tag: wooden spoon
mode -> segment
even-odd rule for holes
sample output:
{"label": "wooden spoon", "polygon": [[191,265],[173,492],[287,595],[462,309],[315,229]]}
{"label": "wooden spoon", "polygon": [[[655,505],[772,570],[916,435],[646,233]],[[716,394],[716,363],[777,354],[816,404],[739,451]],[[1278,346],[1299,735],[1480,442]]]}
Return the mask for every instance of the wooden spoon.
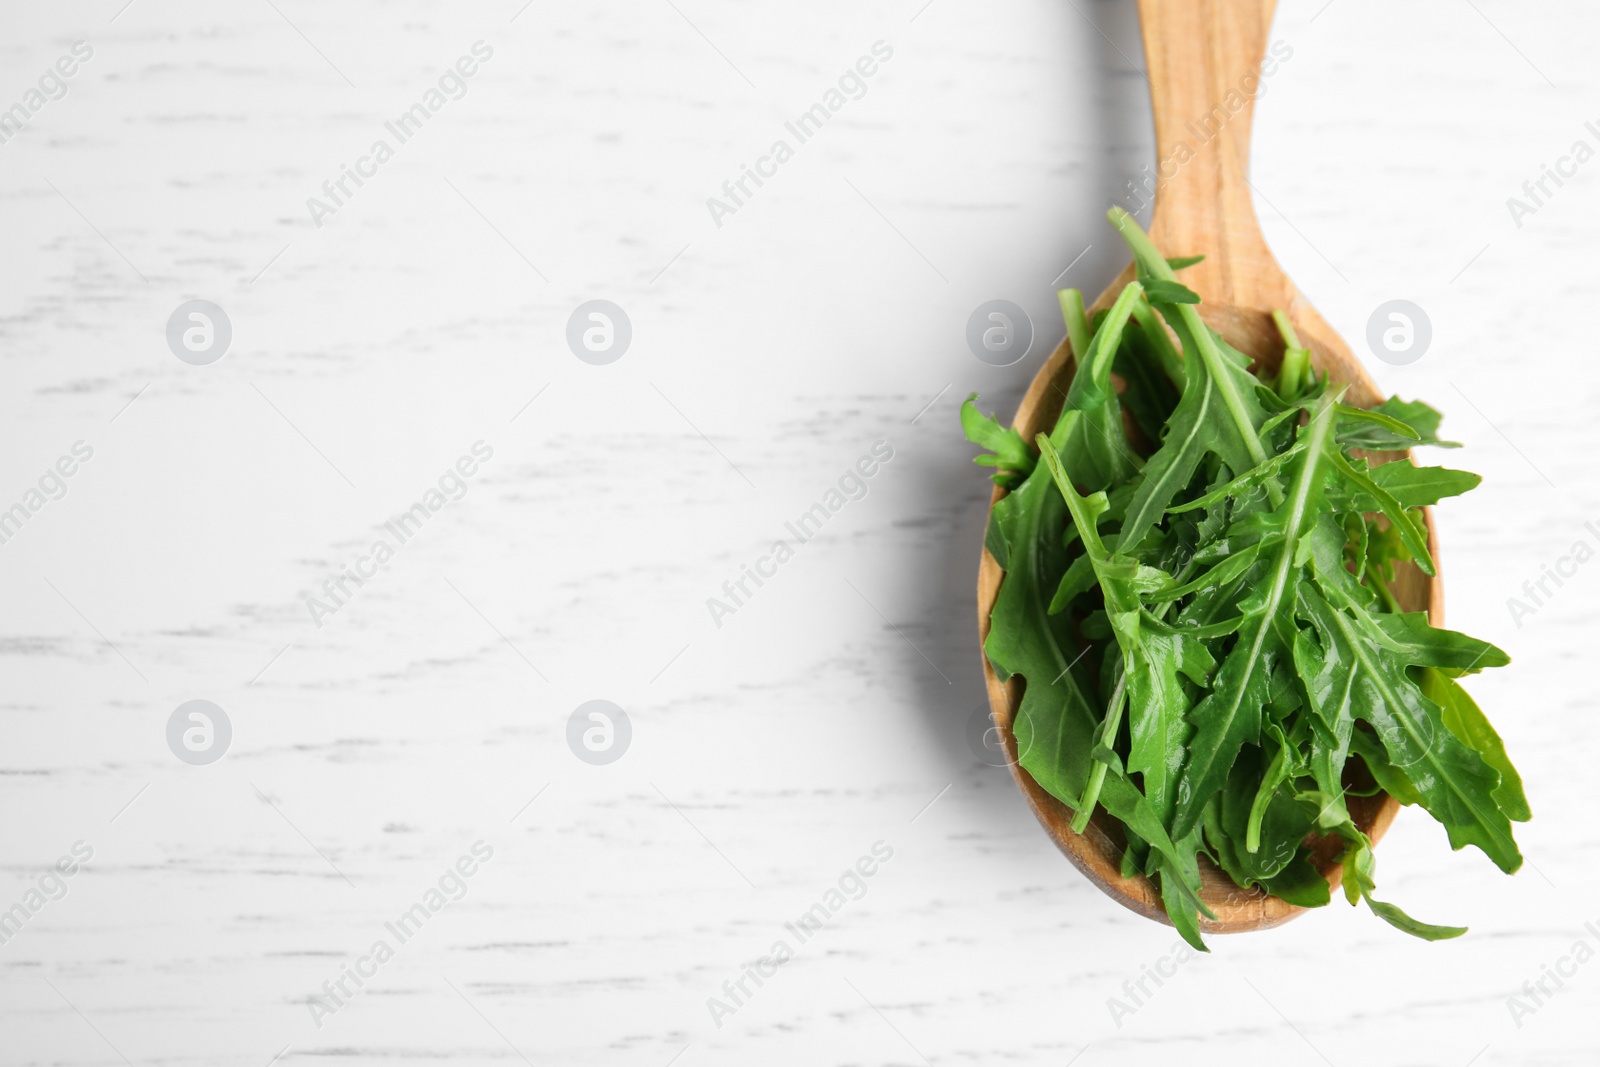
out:
{"label": "wooden spoon", "polygon": [[[1154,115],[1158,180],[1150,237],[1166,256],[1205,254],[1205,261],[1182,272],[1181,281],[1201,295],[1200,316],[1235,347],[1275,373],[1284,345],[1270,315],[1275,308],[1286,312],[1318,369],[1349,386],[1345,402],[1366,407],[1380,402],[1383,396],[1341,339],[1301,295],[1275,261],[1259,231],[1247,178],[1250,124],[1276,0],[1138,0]],[[991,707],[1014,777],[1048,834],[1079,870],[1111,897],[1139,914],[1166,922],[1158,889],[1144,877],[1123,878],[1120,873],[1122,834],[1118,823],[1098,810],[1081,836],[1070,829],[1071,810],[1047,792],[1019,765],[1012,725],[1025,681],[1000,682],[985,657],[984,668]],[[1201,922],[1208,933],[1244,932],[1280,925],[1304,910],[1256,889],[1242,890],[1201,855],[1202,897],[1218,918]],[[1070,346],[1064,340],[1035,376],[1013,422],[1027,441],[1053,427],[1074,370]],[[1442,624],[1442,583],[1410,565],[1398,574],[1393,590],[1406,611],[1427,610],[1434,625]],[[1353,820],[1376,844],[1398,812],[1398,803],[1382,793],[1348,801]],[[978,597],[980,636],[984,640],[1004,572],[985,549],[979,570]],[[1314,861],[1333,887],[1341,880],[1337,839],[1311,839]],[[1095,309],[1108,306],[1134,274],[1132,266],[1096,300]],[[1439,552],[1431,511],[1424,509],[1429,549],[1437,563]],[[1377,462],[1406,456],[1396,453],[1370,457]]]}

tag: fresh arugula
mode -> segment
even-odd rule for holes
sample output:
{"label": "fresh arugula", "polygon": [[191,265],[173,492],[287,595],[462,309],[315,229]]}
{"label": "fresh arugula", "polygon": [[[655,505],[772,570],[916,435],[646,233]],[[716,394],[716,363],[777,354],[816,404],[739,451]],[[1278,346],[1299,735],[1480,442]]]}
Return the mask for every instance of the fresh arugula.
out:
{"label": "fresh arugula", "polygon": [[978,410],[973,396],[960,409],[963,428],[1005,494],[994,508],[985,544],[1005,571],[984,651],[999,677],[1026,680],[1014,725],[1021,767],[1072,811],[1078,833],[1101,808],[1125,828],[1124,874],[1142,873],[1157,881],[1168,916],[1188,942],[1201,948],[1200,863],[1211,863],[1236,882],[1308,908],[1328,903],[1330,887],[1311,862],[1311,844],[1329,834],[1340,842],[1345,896],[1407,933],[1430,940],[1459,936],[1464,928],[1423,924],[1374,896],[1372,842],[1355,826],[1345,799],[1380,789],[1442,822],[1453,848],[1475,845],[1508,874],[1522,864],[1511,826],[1532,816],[1521,783],[1499,736],[1457,679],[1510,661],[1498,648],[1403,611],[1392,589],[1398,566],[1434,573],[1419,509],[1475,488],[1478,475],[1376,455],[1420,446],[1457,447],[1438,438],[1440,413],[1422,403],[1394,398],[1368,410],[1341,403],[1342,388],[1318,373],[1285,314],[1273,315],[1286,346],[1280,368],[1267,381],[1199,317],[1198,298],[1174,273],[1199,258],[1164,258],[1126,211],[1107,216],[1133,252],[1137,277],[1091,322],[1075,289],[1059,294],[1076,367],[1059,420],[1032,442]]}

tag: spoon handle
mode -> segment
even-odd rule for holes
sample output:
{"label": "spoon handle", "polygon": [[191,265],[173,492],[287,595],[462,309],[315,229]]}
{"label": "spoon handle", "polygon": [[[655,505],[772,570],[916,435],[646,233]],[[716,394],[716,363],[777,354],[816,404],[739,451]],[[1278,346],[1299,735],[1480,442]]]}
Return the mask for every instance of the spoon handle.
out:
{"label": "spoon handle", "polygon": [[1173,255],[1207,254],[1205,262],[1184,272],[1181,280],[1213,302],[1255,307],[1258,298],[1275,299],[1286,281],[1262,238],[1252,205],[1248,173],[1250,134],[1254,100],[1288,52],[1284,45],[1269,53],[1268,38],[1276,0],[1138,0],[1154,117],[1157,153],[1154,180],[1156,204],[1149,234],[1156,244]]}

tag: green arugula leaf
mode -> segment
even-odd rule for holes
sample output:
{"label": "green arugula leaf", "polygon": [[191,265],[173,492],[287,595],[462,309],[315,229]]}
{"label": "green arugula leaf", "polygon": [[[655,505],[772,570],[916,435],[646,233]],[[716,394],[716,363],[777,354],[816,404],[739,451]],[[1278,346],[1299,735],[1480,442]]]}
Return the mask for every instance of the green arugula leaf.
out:
{"label": "green arugula leaf", "polygon": [[[1168,315],[1186,353],[1196,353],[1198,357],[1184,360],[1185,387],[1160,449],[1151,457],[1124,524],[1121,544],[1125,552],[1136,548],[1151,526],[1158,522],[1174,495],[1190,481],[1204,456],[1215,453],[1235,471],[1242,471],[1268,458],[1257,432],[1268,416],[1259,399],[1246,364],[1225,357],[1191,303],[1158,306],[1163,315]],[[1109,217],[1133,252],[1138,266],[1155,280],[1175,281],[1172,272],[1131,216],[1115,207]]]}
{"label": "green arugula leaf", "polygon": [[1156,603],[1176,600],[1222,586],[1229,585],[1244,575],[1257,561],[1260,544],[1256,543],[1226,557],[1219,563],[1195,579],[1181,585],[1174,585],[1151,594],[1148,599]]}
{"label": "green arugula leaf", "polygon": [[1197,304],[1201,302],[1198,295],[1177,281],[1155,278],[1148,281],[1146,288],[1150,301],[1176,304]]}
{"label": "green arugula leaf", "polygon": [[[1134,305],[1133,320],[1126,328],[1113,365],[1113,371],[1126,385],[1118,398],[1133,417],[1140,432],[1150,444],[1160,441],[1162,431],[1178,402],[1180,394],[1166,365],[1163,349],[1170,353],[1171,346],[1164,327],[1159,326],[1153,341],[1151,327],[1139,317],[1141,311],[1154,318],[1154,313],[1142,299]],[[1178,383],[1182,381],[1181,363],[1178,363]]]}
{"label": "green arugula leaf", "polygon": [[1354,730],[1351,737],[1350,750],[1361,757],[1379,787],[1386,793],[1404,805],[1413,806],[1420,805],[1423,799],[1406,773],[1391,762],[1387,753],[1375,735],[1365,730]]}
{"label": "green arugula leaf", "polygon": [[1420,434],[1417,430],[1405,423],[1376,409],[1366,409],[1341,404],[1337,406],[1341,426],[1353,421],[1373,423],[1392,434],[1399,439],[1414,443],[1420,441]]}
{"label": "green arugula leaf", "polygon": [[1291,651],[1295,632],[1293,621],[1295,560],[1304,536],[1314,522],[1331,440],[1333,405],[1325,401],[1301,434],[1307,448],[1296,461],[1290,495],[1272,517],[1277,530],[1277,544],[1272,548],[1263,585],[1252,593],[1238,638],[1218,672],[1211,691],[1189,714],[1196,729],[1180,783],[1174,830],[1180,837],[1193,829],[1206,802],[1222,785],[1241,745],[1258,740],[1262,706],[1267,700],[1267,676],[1274,659]]}
{"label": "green arugula leaf", "polygon": [[1187,703],[1180,678],[1185,678],[1196,684],[1204,684],[1216,662],[1200,641],[1183,634],[1147,632],[1142,635],[1141,650],[1129,683],[1130,746],[1126,769],[1140,774],[1144,793],[1161,816],[1169,821],[1176,806],[1176,785],[1184,757],[1185,746],[1192,731],[1182,712]]}
{"label": "green arugula leaf", "polygon": [[[1135,328],[1131,335],[1135,342],[1141,341],[1165,374],[1171,385],[1181,392],[1185,384],[1186,376],[1181,355],[1173,345],[1166,326],[1146,298],[1135,305],[1133,312]],[[1136,346],[1131,354],[1136,357],[1143,354]],[[1151,436],[1158,439],[1159,433]]]}
{"label": "green arugula leaf", "polygon": [[1386,637],[1385,647],[1393,651],[1408,665],[1443,668],[1464,673],[1474,673],[1481,669],[1509,665],[1510,657],[1494,645],[1458,632],[1434,627],[1428,623],[1426,612],[1374,615],[1371,620]]}
{"label": "green arugula leaf", "polygon": [[1324,649],[1338,660],[1337,672],[1346,676],[1339,691],[1347,702],[1339,711],[1372,724],[1392,762],[1407,772],[1426,808],[1444,825],[1455,850],[1474,843],[1508,874],[1520,867],[1522,859],[1512,837],[1510,823],[1492,795],[1500,784],[1500,775],[1446,727],[1438,705],[1428,699],[1407,672],[1404,664],[1384,654],[1382,631],[1364,611],[1334,608],[1303,582],[1298,597],[1303,615],[1315,626]]}
{"label": "green arugula leaf", "polygon": [[[1522,863],[1511,826],[1531,817],[1524,788],[1499,736],[1456,678],[1510,662],[1493,644],[1431,625],[1408,597],[1403,567],[1433,572],[1421,510],[1477,486],[1475,474],[1393,458],[1418,445],[1451,446],[1438,438],[1439,411],[1395,397],[1369,410],[1346,405],[1282,310],[1272,313],[1284,346],[1282,360],[1246,358],[1199,318],[1196,294],[1174,277],[1191,259],[1164,260],[1130,216],[1118,209],[1107,215],[1134,254],[1137,278],[1091,318],[1077,290],[1059,292],[1075,368],[1051,433],[1030,442],[966,402],[960,420],[1001,489],[984,541],[1005,574],[991,610],[985,653],[998,676],[1023,682],[1013,727],[1022,770],[1072,811],[1071,828],[1082,834],[1097,810],[1122,829],[1121,874],[1151,878],[1169,918],[1186,942],[1202,950],[1202,875],[1210,864],[1241,888],[1256,887],[1301,907],[1328,904],[1329,882],[1314,861],[1337,835],[1346,896],[1406,933],[1431,940],[1460,936],[1464,928],[1421,923],[1375,897],[1372,843],[1352,819],[1348,796],[1388,795],[1426,810],[1444,826],[1454,849],[1474,844],[1508,873]],[[1276,367],[1269,382],[1250,369]]]}
{"label": "green arugula leaf", "polygon": [[1441,499],[1462,494],[1478,486],[1483,479],[1477,474],[1440,467],[1419,467],[1403,461],[1394,461],[1377,467],[1370,472],[1373,482],[1390,493],[1405,508],[1437,504]]}
{"label": "green arugula leaf", "polygon": [[1111,373],[1124,330],[1143,291],[1138,282],[1127,285],[1094,331],[1084,358],[1077,362],[1076,372],[1067,392],[1063,415],[1077,411],[1084,417],[1075,419],[1059,450],[1065,454],[1073,479],[1096,491],[1129,479],[1142,465],[1127,438],[1121,412],[1121,401],[1111,382]]}
{"label": "green arugula leaf", "polygon": [[1339,442],[1345,448],[1372,451],[1398,451],[1421,445],[1451,448],[1461,447],[1458,443],[1440,440],[1437,435],[1442,416],[1437,410],[1424,403],[1403,401],[1398,397],[1391,397],[1370,411],[1397,421],[1409,428],[1410,433],[1397,433],[1377,424],[1358,424],[1341,427]]}
{"label": "green arugula leaf", "polygon": [[1440,670],[1429,669],[1422,672],[1422,689],[1425,695],[1442,709],[1443,722],[1453,735],[1477,751],[1487,764],[1500,774],[1500,783],[1493,792],[1494,799],[1501,812],[1513,821],[1525,822],[1532,818],[1520,776],[1511,763],[1500,738],[1481,710],[1462,687]]}
{"label": "green arugula leaf", "polygon": [[977,393],[972,393],[960,407],[960,419],[968,441],[990,451],[974,458],[974,464],[999,468],[993,479],[996,483],[1009,488],[1022,481],[1034,467],[1035,457],[1016,430],[1002,426],[994,416],[984,415],[976,406]]}
{"label": "green arugula leaf", "polygon": [[1343,860],[1344,874],[1343,882],[1347,896],[1353,905],[1358,898],[1364,899],[1374,914],[1404,932],[1428,941],[1452,939],[1468,932],[1466,927],[1441,926],[1424,923],[1412,918],[1396,906],[1375,900],[1371,895],[1375,886],[1373,877],[1375,862],[1370,843],[1365,836],[1355,832],[1358,842],[1346,852]]}
{"label": "green arugula leaf", "polygon": [[1334,469],[1344,478],[1350,489],[1362,497],[1372,499],[1395,530],[1419,568],[1427,575],[1434,576],[1436,572],[1425,542],[1425,535],[1416,522],[1395,497],[1379,485],[1364,471],[1357,468],[1344,456],[1336,450],[1332,453]]}
{"label": "green arugula leaf", "polygon": [[1331,886],[1310,861],[1308,850],[1302,848],[1281,873],[1260,883],[1272,895],[1299,907],[1314,908],[1327,905],[1331,898]]}

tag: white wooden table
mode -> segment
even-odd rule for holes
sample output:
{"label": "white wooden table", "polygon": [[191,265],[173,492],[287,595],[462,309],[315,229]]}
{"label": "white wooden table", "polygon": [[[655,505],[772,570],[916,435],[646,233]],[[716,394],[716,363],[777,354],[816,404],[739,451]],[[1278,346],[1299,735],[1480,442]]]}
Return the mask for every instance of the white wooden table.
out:
{"label": "white wooden table", "polygon": [[[1523,770],[1537,817],[1522,832],[1528,867],[1505,879],[1477,852],[1454,854],[1426,815],[1407,811],[1378,853],[1384,898],[1473,932],[1448,944],[1415,943],[1341,903],[1271,934],[1224,940],[1155,987],[1175,935],[1110,904],[1049,847],[1005,773],[974,758],[966,731],[982,697],[972,598],[986,487],[954,420],[969,391],[1006,414],[1060,332],[1053,287],[1101,288],[1122,261],[1101,215],[1152,152],[1135,17],[1126,1],[736,4],[718,0],[399,2],[80,0],[0,12],[0,107],[21,103],[28,122],[0,145],[1,509],[24,509],[1,549],[0,909],[23,908],[0,951],[0,1063],[37,1065],[346,1063],[795,1064],[1121,1063],[1592,1064],[1600,964],[1577,965],[1532,1014],[1507,1001],[1597,935],[1593,663],[1599,566],[1584,566],[1520,620],[1507,605],[1600,521],[1592,316],[1600,162],[1579,164],[1519,226],[1506,201],[1583,141],[1600,149],[1600,81],[1590,53],[1600,16],[1581,2],[1283,0],[1274,36],[1293,47],[1257,107],[1254,179],[1266,235],[1289,272],[1359,352],[1372,309],[1404,297],[1432,318],[1432,349],[1407,367],[1371,362],[1383,387],[1438,404],[1484,488],[1441,510],[1451,624],[1503,644],[1517,661],[1473,686]],[[1038,335],[1025,360],[992,368],[966,348],[967,316],[991,298],[1025,307]],[[595,366],[568,350],[567,319],[591,299],[623,307],[633,335],[621,359]],[[194,366],[168,349],[168,317],[195,298],[223,308],[233,335],[222,359]],[[621,759],[595,766],[569,748],[568,717],[592,699],[625,708],[632,737]],[[222,758],[190,766],[167,743],[175,708],[212,700],[232,727]],[[787,531],[878,443],[882,459],[804,544]],[[864,66],[802,143],[787,127]],[[727,202],[746,165],[768,176]],[[383,525],[420,503],[403,539]]]}

